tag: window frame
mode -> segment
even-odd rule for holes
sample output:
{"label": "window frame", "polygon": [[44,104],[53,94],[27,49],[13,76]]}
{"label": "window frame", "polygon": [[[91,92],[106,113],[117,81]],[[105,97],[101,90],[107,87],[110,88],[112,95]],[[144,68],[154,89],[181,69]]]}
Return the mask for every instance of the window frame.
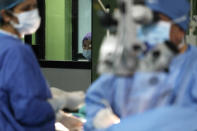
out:
{"label": "window frame", "polygon": [[45,60],[45,44],[46,42],[45,37],[46,39],[45,29],[46,23],[45,25],[46,17],[45,12],[46,8],[45,4],[45,0],[38,0],[38,6],[42,22],[41,23],[40,27],[36,33],[36,45],[32,45],[32,35],[29,35],[25,36],[25,43],[29,44],[32,48],[39,62],[41,67],[48,68],[59,68],[78,69],[91,69],[91,65],[92,65],[91,61],[77,61],[82,58],[83,58],[82,54],[78,53],[78,12],[78,0],[73,0],[72,3],[72,61],[61,61]]}

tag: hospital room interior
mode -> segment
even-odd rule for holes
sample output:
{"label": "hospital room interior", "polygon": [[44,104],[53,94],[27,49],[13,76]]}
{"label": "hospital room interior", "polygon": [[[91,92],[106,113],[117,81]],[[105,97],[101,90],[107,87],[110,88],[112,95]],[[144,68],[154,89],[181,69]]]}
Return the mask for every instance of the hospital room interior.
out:
{"label": "hospital room interior", "polygon": [[[197,34],[197,0],[9,0],[0,0],[0,39],[0,43],[12,41],[15,42],[12,38],[8,39],[8,36],[16,38],[17,34],[24,45],[30,47],[34,55],[30,54],[24,48],[24,52],[18,55],[23,55],[20,70],[19,67],[17,76],[23,79],[16,81],[13,72],[3,66],[11,67],[8,60],[4,62],[0,62],[0,99],[4,100],[0,104],[0,131],[197,131],[197,125],[197,81]],[[35,32],[20,34],[23,26],[19,23],[27,17],[29,17],[29,21],[40,18],[39,28]],[[36,8],[29,11],[21,15],[16,13],[19,7],[32,2],[36,2]],[[0,45],[0,61],[3,61],[10,56],[10,60],[18,61],[16,54],[14,59],[11,55],[6,55],[8,48],[11,48],[9,44],[4,51]],[[7,89],[13,84],[3,85],[6,80],[17,85],[12,89]],[[19,32],[14,35],[9,31],[10,26]],[[11,20],[11,16],[18,18],[18,26]],[[24,96],[17,94],[20,90],[26,92]],[[34,62],[27,67],[28,62],[26,58]],[[9,75],[13,76],[12,82],[7,78]],[[26,79],[25,73],[33,80]],[[35,16],[36,9],[39,16]],[[16,92],[21,85],[24,86]],[[24,114],[21,112],[29,112],[29,114]],[[12,21],[4,25],[8,20]],[[12,64],[16,65],[21,62],[18,62]],[[27,95],[32,93],[31,98]],[[11,102],[16,99],[17,103]],[[26,107],[26,104],[33,106]],[[17,53],[17,48],[13,53]],[[31,99],[30,103],[26,100]],[[17,100],[22,98],[21,102]],[[25,24],[27,29],[28,23]],[[8,10],[6,18],[6,10]],[[28,71],[32,69],[32,73]],[[27,83],[26,88],[24,83]]]}

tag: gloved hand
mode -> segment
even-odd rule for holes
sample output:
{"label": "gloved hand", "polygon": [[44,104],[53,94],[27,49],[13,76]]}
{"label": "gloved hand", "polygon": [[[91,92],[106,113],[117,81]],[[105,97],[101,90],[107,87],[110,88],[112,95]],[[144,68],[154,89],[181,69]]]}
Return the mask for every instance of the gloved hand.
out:
{"label": "gloved hand", "polygon": [[81,120],[80,119],[76,117],[71,114],[63,112],[64,111],[59,111],[56,115],[56,122],[59,122],[60,123],[67,128],[68,128],[69,131],[81,131],[82,127],[83,129],[83,124]]}
{"label": "gloved hand", "polygon": [[82,91],[71,92],[67,92],[57,88],[53,87],[52,86],[51,91],[53,98],[48,100],[49,102],[52,106],[55,112],[58,112],[58,110],[65,108],[72,110],[76,110],[77,109],[84,103],[85,93]]}
{"label": "gloved hand", "polygon": [[65,95],[67,95],[67,100],[65,108],[66,108],[70,110],[76,110],[82,107],[83,106],[84,106],[85,93],[82,91],[78,91],[74,92],[65,92]]}
{"label": "gloved hand", "polygon": [[110,108],[107,108],[100,110],[96,115],[93,121],[93,124],[96,129],[100,129],[107,128],[114,124],[116,124],[120,122],[120,119],[112,112]]}

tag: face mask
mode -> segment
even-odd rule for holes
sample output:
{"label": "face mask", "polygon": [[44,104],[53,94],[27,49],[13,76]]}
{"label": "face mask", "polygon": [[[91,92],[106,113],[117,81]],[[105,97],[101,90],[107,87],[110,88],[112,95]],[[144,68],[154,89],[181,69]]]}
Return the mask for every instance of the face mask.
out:
{"label": "face mask", "polygon": [[137,34],[138,39],[145,43],[147,43],[151,48],[151,46],[155,46],[156,44],[160,44],[165,42],[166,40],[170,40],[170,34],[171,24],[170,22],[160,21],[158,23],[148,26],[142,26],[138,27]]}
{"label": "face mask", "polygon": [[35,33],[39,27],[41,22],[41,18],[40,18],[38,9],[36,9],[22,13],[16,14],[13,15],[16,16],[18,18],[19,24],[14,23],[16,22],[11,21],[11,23],[16,30],[17,28],[17,30],[22,36]]}
{"label": "face mask", "polygon": [[91,50],[83,50],[83,55],[86,59],[90,60],[91,58]]}

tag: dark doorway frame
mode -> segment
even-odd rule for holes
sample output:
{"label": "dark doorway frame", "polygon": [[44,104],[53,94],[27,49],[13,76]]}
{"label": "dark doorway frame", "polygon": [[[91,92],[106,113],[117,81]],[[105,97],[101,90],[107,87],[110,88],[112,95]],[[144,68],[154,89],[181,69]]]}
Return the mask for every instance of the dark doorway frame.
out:
{"label": "dark doorway frame", "polygon": [[61,68],[80,69],[91,69],[91,62],[87,61],[79,61],[77,60],[83,57],[81,53],[80,55],[78,52],[78,27],[78,0],[73,0],[72,3],[72,61],[51,61],[45,60],[45,37],[46,39],[45,33],[46,19],[45,12],[46,8],[45,7],[45,0],[38,0],[38,6],[40,14],[42,20],[41,25],[39,29],[36,33],[35,35],[36,35],[35,39],[36,45],[32,45],[32,35],[29,35],[25,36],[25,43],[29,44],[31,46],[37,57],[41,67],[50,68]]}

